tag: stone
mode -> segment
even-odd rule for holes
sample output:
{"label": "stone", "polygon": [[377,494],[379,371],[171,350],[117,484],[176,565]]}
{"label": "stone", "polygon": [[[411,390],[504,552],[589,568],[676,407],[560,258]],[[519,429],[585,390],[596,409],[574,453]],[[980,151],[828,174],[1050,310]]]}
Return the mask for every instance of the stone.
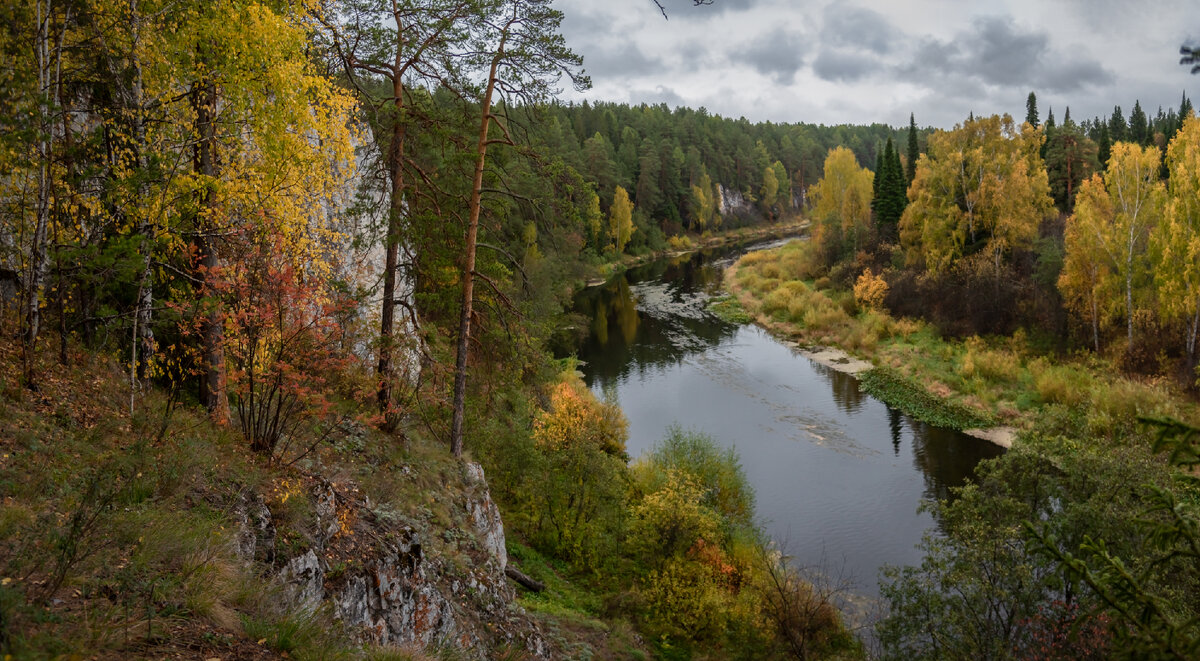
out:
{"label": "stone", "polygon": [[498,508],[491,498],[484,473],[480,463],[468,462],[464,467],[467,483],[471,488],[472,493],[468,496],[466,507],[481,543],[485,550],[498,566],[499,571],[502,575],[507,565],[506,542],[502,519]]}
{"label": "stone", "polygon": [[324,570],[320,559],[312,549],[290,560],[283,568],[278,576],[291,602],[306,613],[312,613],[320,606],[325,596],[324,585]]}
{"label": "stone", "polygon": [[238,506],[235,512],[239,526],[236,538],[235,552],[238,560],[246,566],[250,566],[256,562],[270,566],[274,561],[276,532],[270,511],[261,495],[247,490],[241,493]]}

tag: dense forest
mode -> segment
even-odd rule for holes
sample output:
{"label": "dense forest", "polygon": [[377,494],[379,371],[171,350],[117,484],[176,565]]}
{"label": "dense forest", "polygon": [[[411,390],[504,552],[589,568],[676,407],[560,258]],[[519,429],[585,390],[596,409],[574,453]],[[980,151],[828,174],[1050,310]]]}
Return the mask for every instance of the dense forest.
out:
{"label": "dense forest", "polygon": [[[570,298],[583,283],[648,255],[692,246],[729,230],[803,219],[812,230],[797,278],[845,289],[843,309],[925,319],[945,338],[1024,334],[1049,355],[1088,350],[1130,375],[1169,379],[1194,399],[1200,314],[1199,127],[1189,100],[1151,118],[1140,108],[1086,121],[1041,119],[1032,92],[1023,126],[1006,116],[971,117],[950,131],[908,127],[757,123],[679,107],[556,101],[556,87],[590,85],[549,0],[308,1],[27,0],[0,5],[0,653],[20,658],[232,655],[236,658],[457,658],[463,648],[488,658],[587,658],[861,658],[866,652],[837,609],[835,590],[803,579],[761,530],[739,458],[700,433],[674,428],[651,453],[630,463],[622,412],[583,385],[574,359],[554,359],[549,345],[571,331]],[[1023,473],[999,463],[939,514],[957,544],[982,520],[1000,520],[1008,536],[928,553],[938,571],[999,548],[982,568],[1014,577],[986,584],[971,607],[1016,595],[1054,644],[1083,635],[1101,651],[1195,652],[1194,558],[1194,496],[1142,448],[1092,465],[1012,452],[1037,467]],[[920,633],[954,620],[955,602],[924,582],[928,569],[890,584],[894,613],[879,628],[887,653],[953,656]],[[1094,519],[1105,539],[1138,540],[1127,525],[1145,505],[1161,516],[1151,534],[1162,554],[1138,556],[1134,579],[1083,532]],[[1046,562],[1029,569],[1011,545],[1023,523],[1062,510],[1078,519],[1037,531]],[[1106,489],[1127,477],[1162,489],[1118,497],[1120,517],[1099,512],[1097,489],[1071,480],[1094,467]],[[1178,464],[1195,464],[1185,424],[1160,438]],[[1145,608],[1145,629],[1102,630],[1113,610]],[[1008,629],[957,656],[1014,655]],[[1079,412],[1066,406],[1049,417],[1041,434],[1067,439]],[[1027,502],[1013,484],[1031,474],[1049,486]],[[365,614],[400,593],[413,600],[372,621]],[[1094,619],[1060,616],[1060,609],[1109,608]],[[411,574],[392,593],[381,588],[400,566]],[[332,603],[372,583],[374,597]],[[1150,445],[1125,416],[1119,433]],[[1087,541],[1064,552],[1054,534]],[[964,569],[962,586],[987,583]]]}

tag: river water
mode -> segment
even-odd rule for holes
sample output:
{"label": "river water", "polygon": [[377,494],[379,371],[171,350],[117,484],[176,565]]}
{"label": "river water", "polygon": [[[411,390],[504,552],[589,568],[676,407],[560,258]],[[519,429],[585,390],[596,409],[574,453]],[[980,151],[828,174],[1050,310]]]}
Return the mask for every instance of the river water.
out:
{"label": "river water", "polygon": [[917,511],[922,499],[948,497],[950,487],[963,484],[979,461],[1004,452],[998,447],[953,431],[919,423],[859,391],[856,379],[808,360],[755,325],[727,323],[706,311],[708,299],[721,293],[721,273],[740,253],[777,244],[760,244],[659,260],[578,293],[574,307],[591,325],[577,352],[587,384],[597,393],[617,400],[629,422],[628,451],[633,460],[653,447],[672,424],[707,433],[722,446],[735,448],[756,495],[757,515],[766,530],[796,565],[852,580],[852,592],[869,598],[877,594],[878,569],[885,564],[916,564],[921,560],[915,544],[936,524],[930,514]]}

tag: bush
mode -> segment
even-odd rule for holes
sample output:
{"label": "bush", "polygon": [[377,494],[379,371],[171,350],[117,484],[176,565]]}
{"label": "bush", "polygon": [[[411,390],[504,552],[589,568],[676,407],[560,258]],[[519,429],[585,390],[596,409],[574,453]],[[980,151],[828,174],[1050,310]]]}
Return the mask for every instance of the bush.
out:
{"label": "bush", "polygon": [[996,382],[1014,382],[1020,379],[1021,373],[1021,364],[1019,356],[1008,352],[987,349],[981,339],[977,337],[971,337],[965,343],[966,352],[963,357],[960,365],[961,375],[967,379],[977,376]]}
{"label": "bush", "polygon": [[1031,365],[1034,376],[1034,385],[1041,402],[1076,406],[1089,400],[1092,388],[1092,378],[1088,372],[1067,366],[1048,365],[1044,360]]}
{"label": "bush", "polygon": [[882,309],[888,292],[888,285],[881,275],[874,275],[869,267],[858,277],[853,290],[855,299],[861,307],[876,310]]}

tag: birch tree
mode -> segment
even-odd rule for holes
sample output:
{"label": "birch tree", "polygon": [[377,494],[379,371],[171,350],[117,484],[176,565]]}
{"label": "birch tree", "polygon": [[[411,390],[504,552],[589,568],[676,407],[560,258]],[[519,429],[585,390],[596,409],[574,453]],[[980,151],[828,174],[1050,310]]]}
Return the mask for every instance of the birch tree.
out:
{"label": "birch tree", "polygon": [[1168,319],[1182,322],[1185,330],[1184,345],[1190,364],[1195,365],[1197,361],[1197,340],[1200,333],[1200,118],[1190,116],[1184,119],[1182,128],[1168,147],[1168,164],[1170,172],[1168,198],[1163,223],[1153,231],[1152,239],[1158,264],[1154,271],[1162,311]]}

